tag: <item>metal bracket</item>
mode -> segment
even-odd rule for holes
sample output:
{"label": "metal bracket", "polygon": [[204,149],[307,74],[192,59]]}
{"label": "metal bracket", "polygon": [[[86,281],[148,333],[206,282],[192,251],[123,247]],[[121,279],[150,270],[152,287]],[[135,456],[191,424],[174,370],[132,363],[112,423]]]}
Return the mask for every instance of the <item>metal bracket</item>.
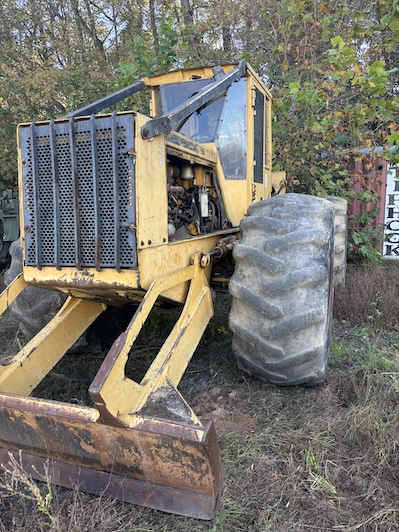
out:
{"label": "metal bracket", "polygon": [[105,108],[110,107],[114,105],[120,101],[129,97],[136,93],[141,91],[146,88],[145,82],[141,80],[136,82],[131,85],[124,88],[114,93],[76,110],[62,117],[64,119],[74,117],[82,116],[86,116],[97,113]]}
{"label": "metal bracket", "polygon": [[86,300],[69,297],[57,314],[18,354],[13,357],[7,365],[0,367],[0,393],[8,393],[24,395],[30,395],[34,389],[90,325],[106,308],[105,304],[96,301]]}
{"label": "metal bracket", "polygon": [[[200,266],[200,257],[196,254],[193,265],[158,278],[152,284],[126,330],[114,343],[91,386],[89,392],[100,414],[100,421],[116,426],[124,426],[131,427],[137,425],[137,414],[166,418],[200,426],[198,419],[176,388],[213,313],[212,298],[205,270]],[[159,296],[168,289],[190,280],[190,286],[186,301],[181,315],[141,382],[137,383],[125,376],[124,369],[132,346]]]}

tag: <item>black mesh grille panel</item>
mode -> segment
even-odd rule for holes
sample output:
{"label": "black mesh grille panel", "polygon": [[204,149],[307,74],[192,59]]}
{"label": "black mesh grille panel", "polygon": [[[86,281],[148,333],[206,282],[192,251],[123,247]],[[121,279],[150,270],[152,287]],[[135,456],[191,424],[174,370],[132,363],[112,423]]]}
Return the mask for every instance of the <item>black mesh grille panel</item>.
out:
{"label": "black mesh grille panel", "polygon": [[134,133],[134,116],[129,114],[117,115],[71,120],[21,127],[20,135],[23,185],[26,265],[39,267],[46,266],[72,266],[80,268],[131,268],[137,266],[134,201],[134,162],[129,152],[133,151]]}
{"label": "black mesh grille panel", "polygon": [[255,163],[254,170],[254,182],[259,183],[263,183],[264,150],[264,127],[265,99],[263,94],[257,89],[256,90],[255,108],[254,125],[254,159]]}

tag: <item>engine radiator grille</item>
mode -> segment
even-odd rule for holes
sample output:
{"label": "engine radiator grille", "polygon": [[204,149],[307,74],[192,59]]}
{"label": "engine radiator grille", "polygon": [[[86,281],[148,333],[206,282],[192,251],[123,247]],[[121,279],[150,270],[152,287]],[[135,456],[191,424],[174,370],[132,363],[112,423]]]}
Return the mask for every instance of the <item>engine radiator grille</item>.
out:
{"label": "engine radiator grille", "polygon": [[44,266],[88,268],[132,268],[137,267],[136,237],[135,229],[134,166],[133,150],[134,142],[134,115],[113,113],[109,116],[72,119],[64,121],[35,124],[20,127],[20,145],[22,166],[23,208],[25,243],[25,265],[40,268]]}

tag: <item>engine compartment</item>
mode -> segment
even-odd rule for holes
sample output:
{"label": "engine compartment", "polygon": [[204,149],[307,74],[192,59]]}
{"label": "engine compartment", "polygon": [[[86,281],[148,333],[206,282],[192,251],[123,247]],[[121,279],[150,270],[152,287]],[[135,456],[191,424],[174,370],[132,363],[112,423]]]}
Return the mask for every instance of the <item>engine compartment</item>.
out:
{"label": "engine compartment", "polygon": [[232,225],[226,214],[221,192],[217,181],[215,169],[209,166],[204,166],[200,164],[193,164],[189,161],[172,155],[168,155],[167,173],[168,215],[168,236],[170,241],[187,239],[194,236],[208,234],[218,230],[231,228]]}

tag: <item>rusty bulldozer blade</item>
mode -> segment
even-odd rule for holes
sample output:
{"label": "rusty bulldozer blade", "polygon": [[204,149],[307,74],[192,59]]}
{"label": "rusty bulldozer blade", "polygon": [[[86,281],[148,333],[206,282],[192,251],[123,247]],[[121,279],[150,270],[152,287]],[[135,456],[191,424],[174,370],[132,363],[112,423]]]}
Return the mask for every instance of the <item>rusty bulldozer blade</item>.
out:
{"label": "rusty bulldozer blade", "polygon": [[[6,470],[12,454],[31,477],[41,480],[48,477],[53,483],[169,512],[204,519],[213,518],[220,497],[222,482],[222,470],[219,449],[214,427],[211,421],[203,425],[177,390],[177,386],[213,312],[212,301],[205,271],[196,256],[195,264],[155,280],[147,292],[125,332],[119,336],[106,357],[89,389],[95,407],[90,407],[30,397],[30,393],[76,340],[105,308],[104,303],[70,297],[54,319],[5,366],[0,366],[0,464]],[[137,383],[126,377],[124,369],[132,345],[157,299],[163,292],[181,283],[191,283],[181,316],[141,382]],[[0,310],[4,310],[26,285],[21,277],[0,296]]]}
{"label": "rusty bulldozer blade", "polygon": [[94,419],[90,409],[48,401],[2,394],[0,408],[1,440],[0,463],[7,468],[10,451],[17,456],[20,448],[22,465],[29,475],[40,480],[50,478],[52,483],[141,505],[165,511],[203,519],[212,519],[220,495],[221,483],[221,469],[217,439],[213,425],[209,423],[203,427],[191,427],[185,424],[147,418],[142,418],[142,424],[133,428],[115,427],[103,424]]}

